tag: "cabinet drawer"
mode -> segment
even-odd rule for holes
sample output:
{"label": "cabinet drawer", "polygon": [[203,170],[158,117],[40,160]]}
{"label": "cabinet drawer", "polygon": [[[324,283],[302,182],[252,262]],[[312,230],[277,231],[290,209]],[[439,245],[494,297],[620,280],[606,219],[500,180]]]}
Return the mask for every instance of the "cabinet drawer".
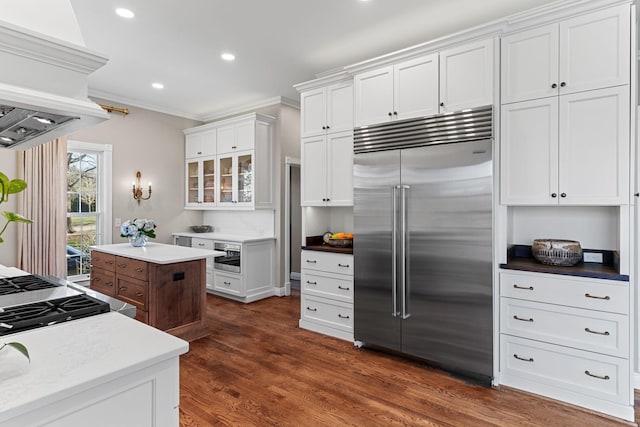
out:
{"label": "cabinet drawer", "polygon": [[533,384],[541,384],[558,389],[562,392],[577,393],[599,399],[617,403],[628,404],[629,397],[630,365],[628,360],[604,355],[597,354],[509,336],[501,334],[501,371],[506,374],[505,385],[510,385],[509,377],[513,377],[516,383],[518,378]]}
{"label": "cabinet drawer", "polygon": [[301,315],[302,319],[349,332],[353,332],[353,308],[351,304],[342,303],[322,298],[316,298],[303,295],[301,298]]}
{"label": "cabinet drawer", "polygon": [[350,303],[353,302],[353,278],[339,275],[332,276],[315,274],[303,271],[301,279],[302,292],[306,294],[333,299]]}
{"label": "cabinet drawer", "polygon": [[123,275],[144,281],[148,280],[148,264],[147,262],[124,257],[116,256],[116,271],[118,275]]}
{"label": "cabinet drawer", "polygon": [[116,295],[115,288],[115,272],[98,268],[97,269],[94,265],[91,269],[90,288],[96,291],[112,297]]}
{"label": "cabinet drawer", "polygon": [[551,275],[510,273],[501,272],[500,277],[500,296],[542,302],[624,314],[629,314],[629,283],[609,280],[583,279],[570,278],[566,276],[551,277]]}
{"label": "cabinet drawer", "polygon": [[91,253],[91,265],[106,270],[111,271],[115,271],[115,255],[105,253],[93,250]]}
{"label": "cabinet drawer", "polygon": [[214,290],[234,295],[242,296],[242,278],[239,276],[235,276],[214,272]]}
{"label": "cabinet drawer", "polygon": [[142,281],[126,277],[118,276],[117,279],[116,298],[122,299],[135,305],[139,309],[146,311],[148,303],[148,286],[147,282]]}
{"label": "cabinet drawer", "polygon": [[196,238],[192,238],[191,243],[191,247],[196,248],[202,249],[213,250],[214,248],[214,241],[210,239]]}
{"label": "cabinet drawer", "polygon": [[502,297],[501,302],[501,332],[522,337],[620,357],[628,357],[629,347],[629,318],[625,315],[553,305],[507,298]]}
{"label": "cabinet drawer", "polygon": [[301,265],[304,272],[305,269],[349,275],[353,275],[353,255],[347,254],[339,254],[316,251],[302,251],[302,258]]}

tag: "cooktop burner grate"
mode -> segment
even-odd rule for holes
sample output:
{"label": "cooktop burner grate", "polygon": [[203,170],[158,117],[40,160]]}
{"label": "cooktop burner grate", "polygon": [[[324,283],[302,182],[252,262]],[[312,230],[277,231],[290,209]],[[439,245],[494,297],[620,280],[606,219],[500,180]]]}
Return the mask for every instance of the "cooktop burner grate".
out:
{"label": "cooktop burner grate", "polygon": [[21,276],[6,278],[0,278],[0,295],[7,295],[16,293],[40,290],[55,287],[60,285],[47,280],[41,277],[33,275],[24,275],[26,276]]}
{"label": "cooktop burner grate", "polygon": [[31,329],[63,322],[89,316],[109,312],[110,308],[109,304],[84,294],[32,303],[0,309],[0,336]]}

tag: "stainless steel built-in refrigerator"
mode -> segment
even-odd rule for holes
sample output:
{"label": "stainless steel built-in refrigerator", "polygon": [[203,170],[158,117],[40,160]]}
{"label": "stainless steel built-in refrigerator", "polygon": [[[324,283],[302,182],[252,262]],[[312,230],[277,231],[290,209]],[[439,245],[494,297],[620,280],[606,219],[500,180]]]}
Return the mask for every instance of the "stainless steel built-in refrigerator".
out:
{"label": "stainless steel built-in refrigerator", "polygon": [[489,381],[493,378],[492,307],[492,192],[493,187],[492,136],[492,107],[485,107],[449,114],[354,129],[354,140],[354,338],[358,344],[397,351],[429,361],[444,369]]}

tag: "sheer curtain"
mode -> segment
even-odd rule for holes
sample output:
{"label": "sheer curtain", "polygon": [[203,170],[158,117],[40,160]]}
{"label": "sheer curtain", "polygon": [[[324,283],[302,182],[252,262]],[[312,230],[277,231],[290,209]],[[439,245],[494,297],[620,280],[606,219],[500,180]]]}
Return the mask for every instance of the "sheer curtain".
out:
{"label": "sheer curtain", "polygon": [[62,278],[66,277],[66,209],[67,149],[66,137],[27,150],[18,152],[18,160],[17,175],[27,182],[27,189],[17,195],[17,204],[18,212],[27,218],[33,220],[33,224],[18,224],[18,240],[17,267],[33,274],[52,275]]}

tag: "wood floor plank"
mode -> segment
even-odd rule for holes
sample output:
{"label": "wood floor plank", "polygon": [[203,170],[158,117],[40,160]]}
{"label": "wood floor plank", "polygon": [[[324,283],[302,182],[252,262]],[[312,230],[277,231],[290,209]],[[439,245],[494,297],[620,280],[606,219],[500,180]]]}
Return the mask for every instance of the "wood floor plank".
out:
{"label": "wood floor plank", "polygon": [[291,297],[271,298],[248,304],[239,303],[211,295],[207,296],[207,326],[211,335],[190,343],[190,351],[180,358],[180,425],[184,427],[233,426],[516,426],[530,427],[579,426],[583,427],[628,426],[625,422],[509,388],[489,388],[471,384],[422,363],[397,356],[366,349],[358,349],[351,343],[298,328],[300,300],[299,293],[294,291]]}

